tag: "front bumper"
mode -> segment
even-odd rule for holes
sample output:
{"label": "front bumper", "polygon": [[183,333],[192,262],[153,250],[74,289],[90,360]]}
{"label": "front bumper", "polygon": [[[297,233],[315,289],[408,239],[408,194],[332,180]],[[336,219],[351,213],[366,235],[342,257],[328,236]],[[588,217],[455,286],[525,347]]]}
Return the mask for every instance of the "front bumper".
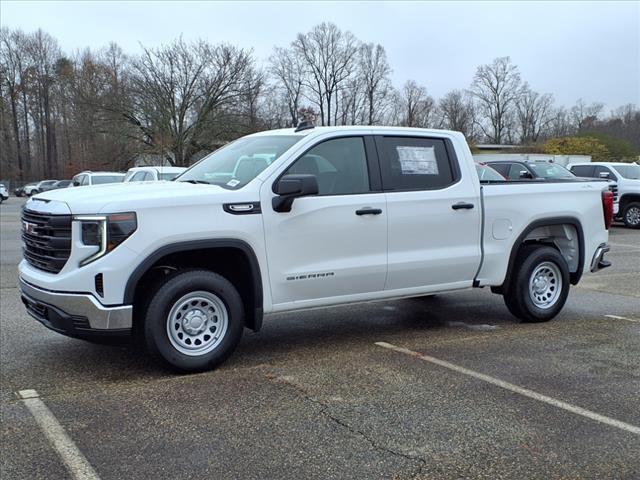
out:
{"label": "front bumper", "polygon": [[88,294],[55,292],[42,289],[28,283],[21,278],[19,282],[22,300],[29,314],[48,328],[71,337],[82,338],[101,336],[126,336],[131,334],[132,324],[132,305],[124,306],[106,307],[100,304],[92,295]]}
{"label": "front bumper", "polygon": [[604,260],[604,255],[610,251],[609,245],[605,243],[599,245],[594,254],[591,264],[591,272],[596,272],[605,268],[611,266],[611,262]]}

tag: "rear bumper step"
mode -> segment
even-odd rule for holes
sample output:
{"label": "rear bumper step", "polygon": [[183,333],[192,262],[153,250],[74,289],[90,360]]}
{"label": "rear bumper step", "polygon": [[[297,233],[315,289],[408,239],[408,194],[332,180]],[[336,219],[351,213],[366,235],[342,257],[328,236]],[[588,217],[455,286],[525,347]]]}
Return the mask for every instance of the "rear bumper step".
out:
{"label": "rear bumper step", "polygon": [[591,265],[591,272],[596,272],[612,265],[610,261],[604,260],[604,255],[610,251],[610,247],[607,243],[603,243],[597,248],[592,260]]}

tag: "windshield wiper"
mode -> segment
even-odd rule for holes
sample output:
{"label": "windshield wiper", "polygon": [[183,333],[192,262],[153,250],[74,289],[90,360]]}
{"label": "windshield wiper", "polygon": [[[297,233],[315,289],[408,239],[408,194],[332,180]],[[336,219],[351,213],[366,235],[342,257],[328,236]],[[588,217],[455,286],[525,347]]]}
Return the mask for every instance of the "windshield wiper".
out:
{"label": "windshield wiper", "polygon": [[201,180],[197,180],[191,179],[189,180],[181,180],[179,181],[195,184],[210,184],[212,183],[207,181]]}

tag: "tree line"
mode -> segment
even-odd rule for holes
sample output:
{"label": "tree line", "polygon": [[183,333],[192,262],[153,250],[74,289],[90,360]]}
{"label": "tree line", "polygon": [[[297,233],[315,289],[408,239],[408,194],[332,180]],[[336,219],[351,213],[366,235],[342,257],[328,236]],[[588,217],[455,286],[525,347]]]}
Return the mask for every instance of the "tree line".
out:
{"label": "tree line", "polygon": [[411,79],[397,88],[391,81],[392,69],[383,45],[363,42],[331,23],[321,23],[305,33],[298,34],[288,46],[275,47],[269,58],[259,62],[250,50],[203,40],[189,42],[179,38],[166,45],[142,48],[141,54],[127,55],[115,42],[98,51],[87,49],[70,54],[62,51],[56,39],[42,30],[26,33],[18,29],[1,28],[0,35],[0,134],[2,177],[23,180],[69,177],[82,169],[124,170],[137,161],[166,162],[176,165],[188,165],[219,146],[242,135],[261,130],[294,126],[304,118],[320,125],[392,125],[451,129],[463,132],[471,143],[538,145],[549,139],[577,135],[596,135],[623,148],[609,149],[622,158],[637,155],[640,150],[640,109],[630,103],[604,116],[603,104],[578,101],[570,108],[556,105],[551,94],[538,92],[522,79],[518,68],[509,57],[499,57],[489,64],[479,66],[467,89],[455,89],[436,100],[422,83]]}

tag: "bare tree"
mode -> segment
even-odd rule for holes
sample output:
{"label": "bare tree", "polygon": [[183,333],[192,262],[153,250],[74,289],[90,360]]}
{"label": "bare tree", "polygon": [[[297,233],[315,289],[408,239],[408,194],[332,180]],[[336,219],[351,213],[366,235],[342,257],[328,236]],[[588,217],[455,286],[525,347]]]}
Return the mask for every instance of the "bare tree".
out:
{"label": "bare tree", "polygon": [[479,126],[489,141],[498,144],[504,141],[509,125],[510,115],[517,99],[519,94],[521,80],[517,66],[511,63],[510,57],[501,57],[496,59],[490,64],[479,66],[477,70],[470,90],[477,102],[479,108],[487,122],[480,122]]}
{"label": "bare tree", "polygon": [[290,125],[295,126],[299,123],[298,112],[300,108],[303,94],[304,76],[305,72],[302,59],[296,50],[276,47],[273,54],[269,59],[270,66],[269,71],[276,80],[281,91],[281,95],[284,99],[291,119]]}
{"label": "bare tree", "polygon": [[360,46],[359,59],[359,75],[362,79],[364,86],[364,93],[367,111],[367,124],[372,125],[378,122],[382,110],[391,90],[391,83],[389,77],[391,70],[387,60],[386,52],[383,46],[370,43]]}
{"label": "bare tree", "polygon": [[562,137],[571,135],[574,131],[569,112],[563,107],[558,107],[552,111],[549,125],[548,136],[553,137]]}
{"label": "bare tree", "polygon": [[0,31],[0,72],[1,76],[0,87],[3,93],[2,98],[4,99],[4,92],[7,92],[10,108],[10,115],[5,114],[4,101],[2,115],[5,146],[2,150],[2,164],[11,169],[11,159],[12,155],[9,151],[10,145],[10,141],[8,137],[8,131],[4,124],[5,118],[11,117],[11,127],[13,131],[13,142],[15,142],[15,153],[18,163],[17,168],[20,178],[22,178],[24,165],[23,164],[24,153],[21,144],[21,136],[19,120],[20,85],[22,82],[22,69],[20,55],[20,49],[19,36],[21,32],[11,32],[7,27],[3,27]]}
{"label": "bare tree", "polygon": [[132,67],[132,85],[135,95],[135,111],[131,113],[129,120],[140,127],[146,143],[159,151],[168,150],[172,152],[172,159],[179,165],[186,165],[195,152],[210,146],[213,139],[210,130],[217,110],[240,96],[252,63],[250,55],[243,50],[226,45],[214,45],[201,41],[188,44],[180,39],[171,44],[155,49],[145,48],[141,57],[134,61]]}
{"label": "bare tree", "polygon": [[337,116],[337,110],[335,106],[338,91],[352,74],[355,67],[355,57],[358,50],[358,43],[355,37],[349,32],[343,32],[335,24],[322,22],[306,34],[299,34],[292,44],[293,49],[304,60],[305,70],[305,86],[308,90],[306,94],[310,101],[319,108],[321,125],[330,125],[336,122]]}
{"label": "bare tree", "polygon": [[403,126],[412,127],[427,127],[431,126],[434,119],[435,107],[435,103],[433,98],[429,96],[425,87],[418,85],[414,80],[409,80],[404,85],[400,93],[396,98],[398,109],[396,116],[397,123]]}
{"label": "bare tree", "polygon": [[592,123],[597,120],[605,105],[601,103],[593,103],[588,105],[581,97],[571,109],[571,117],[576,130],[579,131],[584,128],[587,124]]}
{"label": "bare tree", "polygon": [[44,167],[45,174],[50,178],[57,174],[57,149],[55,127],[54,99],[52,95],[52,88],[56,80],[55,65],[61,54],[57,41],[51,35],[39,29],[27,38],[26,51],[29,57],[29,73],[35,95],[36,108],[32,110],[36,129],[38,133],[38,151],[40,159]]}
{"label": "bare tree", "polygon": [[540,94],[532,90],[525,82],[516,101],[516,116],[520,137],[520,143],[524,144],[537,141],[543,131],[552,120],[552,115],[553,97],[549,94]]}
{"label": "bare tree", "polygon": [[462,132],[470,140],[474,138],[474,108],[472,100],[461,90],[453,90],[440,99],[438,106],[441,117],[442,117],[441,126],[448,129]]}

